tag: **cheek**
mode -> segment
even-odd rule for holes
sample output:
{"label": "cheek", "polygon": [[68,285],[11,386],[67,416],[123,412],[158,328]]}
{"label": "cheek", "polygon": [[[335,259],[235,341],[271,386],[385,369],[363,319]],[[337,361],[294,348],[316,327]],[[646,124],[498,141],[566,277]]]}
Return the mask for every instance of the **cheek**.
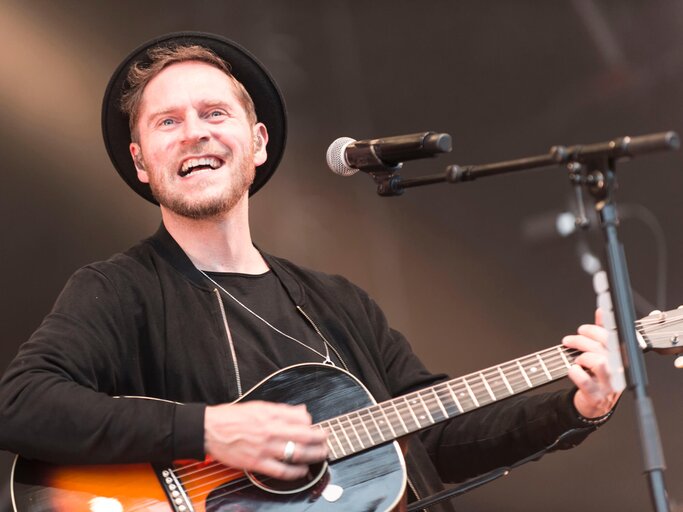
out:
{"label": "cheek", "polygon": [[174,145],[172,140],[168,137],[150,137],[142,147],[142,153],[144,156],[146,162],[150,164],[167,164],[173,158],[174,152]]}

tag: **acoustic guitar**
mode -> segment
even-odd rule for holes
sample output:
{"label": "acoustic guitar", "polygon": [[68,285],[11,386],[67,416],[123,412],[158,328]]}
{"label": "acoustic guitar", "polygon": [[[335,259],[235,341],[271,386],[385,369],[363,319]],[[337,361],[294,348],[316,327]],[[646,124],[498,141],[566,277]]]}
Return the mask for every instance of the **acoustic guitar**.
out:
{"label": "acoustic guitar", "polygon": [[[15,512],[254,512],[391,511],[399,504],[406,487],[405,463],[396,439],[449,419],[564,377],[580,352],[558,345],[505,363],[377,404],[363,384],[346,371],[324,364],[299,364],[274,373],[249,391],[240,401],[257,400],[306,405],[315,422],[315,427],[328,433],[329,456],[326,462],[311,468],[306,478],[296,482],[285,482],[207,461],[179,461],[164,468],[148,464],[85,466],[62,466],[35,462],[16,457],[12,471],[11,496]],[[642,349],[668,354],[679,353],[679,333],[683,309],[649,315],[635,323]]]}

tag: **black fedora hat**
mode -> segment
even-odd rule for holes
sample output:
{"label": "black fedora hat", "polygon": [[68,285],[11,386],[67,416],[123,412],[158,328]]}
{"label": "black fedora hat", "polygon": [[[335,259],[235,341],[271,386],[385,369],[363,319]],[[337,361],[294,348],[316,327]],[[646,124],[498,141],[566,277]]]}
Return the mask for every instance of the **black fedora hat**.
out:
{"label": "black fedora hat", "polygon": [[210,49],[230,65],[232,74],[245,88],[253,100],[258,120],[267,126],[269,137],[267,146],[268,160],[257,169],[255,179],[249,190],[251,196],[264,185],[275,171],[283,155],[287,135],[286,110],[283,98],[274,80],[262,65],[247,51],[239,45],[222,36],[198,32],[177,32],[158,37],[140,46],[124,59],[113,74],[107,86],[103,100],[102,113],[102,129],[105,146],[111,160],[119,174],[132,189],[150,202],[157,203],[148,184],[140,182],[129,151],[129,145],[131,141],[128,116],[120,110],[120,99],[127,86],[127,77],[129,69],[135,62],[149,63],[148,50],[161,46],[174,46],[197,45]]}

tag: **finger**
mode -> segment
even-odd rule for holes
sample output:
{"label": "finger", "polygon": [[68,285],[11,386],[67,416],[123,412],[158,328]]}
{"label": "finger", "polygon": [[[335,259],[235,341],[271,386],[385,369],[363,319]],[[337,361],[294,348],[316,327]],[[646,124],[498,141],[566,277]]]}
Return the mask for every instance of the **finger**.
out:
{"label": "finger", "polygon": [[619,393],[613,392],[611,388],[606,388],[600,385],[582,368],[574,364],[568,372],[568,376],[576,386],[578,390],[574,398],[574,404],[580,414],[587,418],[593,418],[601,416],[605,414],[615,406]]}
{"label": "finger", "polygon": [[298,444],[307,445],[324,445],[327,439],[327,435],[322,429],[299,425],[277,422],[269,425],[269,439],[284,443],[288,441],[292,441]]}
{"label": "finger", "polygon": [[283,480],[295,480],[305,477],[309,471],[309,466],[304,464],[288,464],[273,458],[263,459],[256,464],[253,472],[278,479]]}
{"label": "finger", "polygon": [[312,425],[312,417],[308,412],[305,404],[293,405],[261,401],[254,401],[236,405],[254,409],[257,414],[261,417],[265,414],[270,416],[271,418],[294,423],[298,423],[308,425]]}
{"label": "finger", "polygon": [[580,391],[591,397],[596,397],[599,393],[600,390],[598,385],[590,375],[583,368],[578,365],[572,365],[568,371],[568,376]]}
{"label": "finger", "polygon": [[582,352],[592,352],[600,354],[607,354],[607,349],[603,344],[591,338],[581,335],[570,335],[564,337],[562,340],[562,344],[567,347],[576,349]]}
{"label": "finger", "polygon": [[325,460],[328,454],[328,448],[327,443],[310,445],[293,442],[293,449],[287,458],[287,446],[288,442],[283,443],[277,443],[274,448],[275,452],[275,457],[286,463],[296,465],[317,463]]}
{"label": "finger", "polygon": [[598,325],[592,324],[584,324],[579,327],[577,331],[580,335],[586,336],[595,340],[606,346],[608,337],[608,332],[605,328]]}
{"label": "finger", "polygon": [[602,309],[601,308],[597,308],[595,312],[595,324],[602,327],[604,325],[603,323],[604,313]]}
{"label": "finger", "polygon": [[575,359],[575,363],[581,367],[588,370],[597,381],[600,386],[608,388],[610,387],[610,380],[611,372],[605,356],[604,355],[587,352],[582,354]]}

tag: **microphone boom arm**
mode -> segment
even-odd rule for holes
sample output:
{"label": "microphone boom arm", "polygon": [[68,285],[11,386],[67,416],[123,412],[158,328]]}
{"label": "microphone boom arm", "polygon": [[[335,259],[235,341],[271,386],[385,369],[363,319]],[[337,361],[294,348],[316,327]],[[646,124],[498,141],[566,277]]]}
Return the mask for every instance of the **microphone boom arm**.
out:
{"label": "microphone boom arm", "polygon": [[486,164],[461,166],[456,164],[448,166],[445,172],[416,178],[403,179],[395,172],[371,173],[377,184],[377,193],[382,196],[394,196],[402,194],[404,189],[439,183],[456,183],[472,181],[478,178],[574,162],[583,163],[593,161],[597,158],[607,158],[614,161],[625,158],[631,158],[641,154],[667,150],[677,150],[680,146],[680,139],[675,131],[664,132],[633,137],[620,137],[607,142],[569,146],[553,146],[546,154]]}

